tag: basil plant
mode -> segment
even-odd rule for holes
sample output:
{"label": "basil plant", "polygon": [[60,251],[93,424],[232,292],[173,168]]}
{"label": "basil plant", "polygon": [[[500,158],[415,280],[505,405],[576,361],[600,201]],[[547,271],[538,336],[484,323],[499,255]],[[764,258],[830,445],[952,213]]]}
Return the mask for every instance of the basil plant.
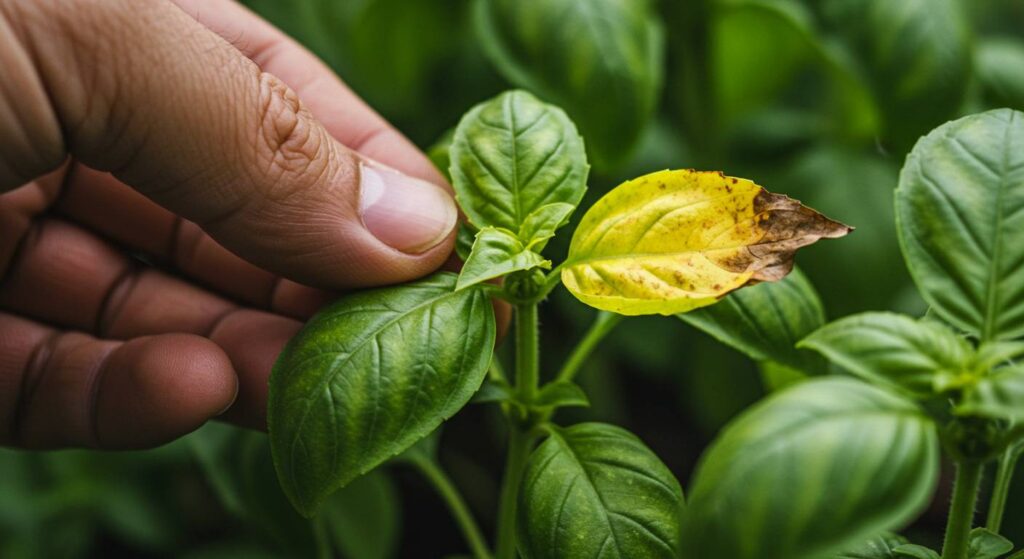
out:
{"label": "basil plant", "polygon": [[[329,495],[395,457],[419,467],[446,500],[475,557],[677,557],[683,550],[684,493],[674,475],[638,437],[617,426],[593,422],[564,426],[551,421],[558,407],[587,405],[587,394],[572,380],[592,349],[625,315],[685,313],[713,304],[740,287],[783,279],[792,269],[794,251],[823,237],[840,237],[851,229],[788,198],[766,191],[749,180],[693,170],[664,170],[631,180],[610,191],[587,211],[573,234],[567,259],[555,266],[543,253],[546,245],[567,222],[584,196],[589,168],[582,139],[567,114],[523,91],[510,91],[472,108],[456,126],[446,157],[458,202],[468,221],[460,229],[458,246],[465,263],[460,274],[440,272],[416,282],[349,295],[320,311],[284,349],[270,380],[269,423],[272,456],[283,491],[298,511],[311,517]],[[436,429],[471,400],[500,406],[508,425],[508,446],[495,541],[488,544],[454,485],[435,460]],[[565,366],[552,375],[540,370],[537,307],[558,284],[601,313]],[[494,299],[513,307],[515,361],[510,378],[492,356],[496,335]],[[797,274],[777,285],[784,289],[810,290],[805,280]]]}

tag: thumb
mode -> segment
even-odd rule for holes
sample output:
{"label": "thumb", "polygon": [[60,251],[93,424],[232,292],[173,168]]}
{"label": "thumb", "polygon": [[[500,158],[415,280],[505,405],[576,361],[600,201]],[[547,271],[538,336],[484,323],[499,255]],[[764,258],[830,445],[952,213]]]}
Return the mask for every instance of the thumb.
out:
{"label": "thumb", "polygon": [[[23,79],[27,85],[40,77],[54,118],[23,130],[36,130],[38,153],[70,153],[89,166],[111,171],[120,179],[173,212],[199,224],[222,245],[255,264],[309,285],[338,288],[394,283],[421,276],[441,266],[451,251],[458,212],[447,187],[411,177],[363,157],[337,142],[280,80],[266,73],[236,49],[165,0],[81,0],[74,2],[40,2],[0,0],[0,14],[7,13],[21,49],[36,56],[13,59],[36,61]],[[64,32],[53,34],[55,20]]]}

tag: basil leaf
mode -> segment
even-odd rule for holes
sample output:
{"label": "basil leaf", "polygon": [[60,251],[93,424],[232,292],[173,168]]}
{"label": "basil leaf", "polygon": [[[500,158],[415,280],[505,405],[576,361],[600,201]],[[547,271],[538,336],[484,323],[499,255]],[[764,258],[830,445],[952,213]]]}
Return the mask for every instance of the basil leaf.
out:
{"label": "basil leaf", "polygon": [[913,544],[901,545],[895,549],[895,555],[897,558],[904,559],[908,558],[913,559],[942,559],[939,553],[931,549],[921,545]]}
{"label": "basil leaf", "polygon": [[629,156],[654,111],[662,80],[663,45],[661,28],[654,16],[651,2],[642,0],[478,0],[475,5],[478,35],[486,53],[508,80],[564,107],[579,124],[594,160],[602,169],[618,165]]}
{"label": "basil leaf", "polygon": [[515,271],[526,270],[539,267],[549,269],[552,263],[535,252],[526,249],[516,236],[505,230],[492,227],[485,227],[478,232],[472,249],[460,273],[456,286],[457,291],[471,286]]}
{"label": "basil leaf", "polygon": [[472,251],[472,247],[475,242],[475,238],[478,230],[468,223],[460,223],[457,233],[456,239],[455,250],[458,257],[464,261],[468,259]]}
{"label": "basil leaf", "polygon": [[835,555],[833,559],[896,559],[897,555],[893,551],[898,547],[909,543],[907,539],[899,535],[888,533],[884,533],[864,541],[857,545],[849,548],[849,550]]}
{"label": "basil leaf", "polygon": [[970,533],[968,551],[968,559],[996,559],[1013,550],[1014,546],[1012,542],[1006,538],[987,529],[979,527],[973,529]]}
{"label": "basil leaf", "polygon": [[342,299],[321,311],[290,341],[278,359],[270,379],[268,422],[275,464],[282,487],[296,509],[310,516],[327,495],[411,446],[460,409],[480,386],[491,358],[496,326],[490,301],[480,289],[454,291],[456,275],[441,273],[411,284],[362,292]]}
{"label": "basil leaf", "polygon": [[527,216],[520,227],[518,237],[530,249],[538,253],[542,251],[548,240],[554,236],[556,230],[566,223],[569,217],[575,209],[575,205],[564,203],[555,203],[546,205],[536,209]]}
{"label": "basil leaf", "polygon": [[774,392],[806,380],[809,375],[800,371],[770,360],[758,362],[758,368],[760,373],[762,384],[767,392]]}
{"label": "basil leaf", "polygon": [[976,50],[975,69],[985,97],[993,106],[1004,106],[1024,110],[1024,41],[1007,38],[989,38],[980,40]]}
{"label": "basil leaf", "polygon": [[[812,18],[803,5],[791,0],[729,0],[718,2],[713,12],[712,51],[717,109],[724,123],[731,123],[777,96],[784,87],[792,85],[795,73],[814,60],[816,39],[812,27]],[[765,64],[764,60],[771,60],[772,64]]]}
{"label": "basil leaf", "polygon": [[[325,535],[345,557],[355,559],[385,559],[394,555],[399,534],[400,513],[396,490],[387,477],[376,472],[359,479],[329,498],[314,521],[302,518],[288,504],[287,498],[276,481],[268,437],[264,434],[212,421],[188,438],[200,465],[212,484],[218,498],[230,514],[253,524],[261,535],[269,537],[275,549],[292,555],[316,556],[318,539]],[[324,522],[328,529],[327,534],[320,534],[314,529],[314,522]],[[326,540],[321,545],[330,545]]]}
{"label": "basil leaf", "polygon": [[801,341],[799,346],[816,350],[843,368],[867,381],[904,390],[914,395],[927,397],[934,394],[939,380],[944,377],[957,378],[970,373],[973,350],[968,342],[940,323],[916,320],[906,316],[888,312],[870,312],[847,317],[828,324]]}
{"label": "basil leaf", "polygon": [[727,557],[731,559],[792,559],[815,558],[837,552],[862,539],[907,522],[928,505],[938,478],[939,445],[935,426],[913,402],[854,379],[833,377],[809,380],[772,395],[730,423],[702,458],[694,478],[682,539],[686,557]]}
{"label": "basil leaf", "polygon": [[530,457],[521,487],[518,508],[518,549],[525,559],[552,559],[673,558],[677,555],[679,540],[679,518],[683,500],[682,490],[668,468],[636,436],[621,428],[601,423],[583,423],[564,429],[555,429],[550,436]]}
{"label": "basil leaf", "polygon": [[825,320],[821,302],[812,285],[799,270],[794,270],[791,274],[777,282],[766,282],[733,292],[716,304],[687,313],[676,315],[682,320],[757,361],[771,360],[783,365],[812,375],[825,373],[826,369],[824,359],[814,353],[797,349],[796,344],[807,335],[822,326]]}
{"label": "basil leaf", "polygon": [[959,108],[967,88],[970,64],[970,42],[968,25],[958,0],[825,0],[815,3],[827,26],[841,37],[860,63],[884,118],[884,135],[901,151],[927,130],[953,116]]}
{"label": "basil leaf", "polygon": [[580,407],[589,407],[590,402],[582,388],[573,382],[565,381],[558,381],[547,384],[541,388],[532,402],[534,406],[550,408],[575,406]]}
{"label": "basil leaf", "polygon": [[1024,420],[1024,367],[1019,366],[996,369],[987,375],[980,378],[976,383],[965,388],[961,401],[955,406],[955,412],[960,415],[967,415],[1018,420]]}
{"label": "basil leaf", "polygon": [[675,314],[714,304],[724,295],[752,283],[779,280],[792,271],[794,252],[823,238],[839,238],[853,230],[783,195],[770,193],[750,180],[726,176],[722,173],[683,169],[658,171],[622,183],[598,200],[584,215],[573,236],[561,274],[562,282],[570,293],[588,306],[625,315]]}
{"label": "basil leaf", "polygon": [[1018,234],[1024,229],[1024,113],[1003,109],[965,117],[939,127],[920,140],[909,155],[901,173],[896,195],[897,223],[901,244],[911,275],[925,299],[940,317],[954,326],[978,336],[984,341],[1016,338],[1024,335],[1024,250]]}
{"label": "basil leaf", "polygon": [[476,227],[494,226],[517,232],[528,216],[537,209],[550,203],[568,203],[575,207],[581,200],[586,188],[586,180],[589,169],[582,141],[573,124],[561,109],[541,102],[525,91],[509,91],[474,107],[463,117],[456,129],[449,152],[451,164],[450,172],[459,205]]}

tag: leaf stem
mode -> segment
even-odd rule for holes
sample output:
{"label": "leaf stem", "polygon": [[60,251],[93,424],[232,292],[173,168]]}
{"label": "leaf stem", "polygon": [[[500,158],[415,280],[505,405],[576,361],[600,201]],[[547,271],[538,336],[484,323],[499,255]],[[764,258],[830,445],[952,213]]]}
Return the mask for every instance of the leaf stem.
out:
{"label": "leaf stem", "polygon": [[576,346],[557,375],[556,381],[571,381],[575,376],[594,350],[599,342],[619,324],[624,317],[618,314],[605,311],[600,311],[582,340]]}
{"label": "leaf stem", "polygon": [[1003,452],[998,465],[995,482],[987,516],[986,526],[991,532],[999,533],[1001,528],[1006,503],[1012,478],[1019,458],[1024,447],[1019,445],[1011,445]]}
{"label": "leaf stem", "polygon": [[956,475],[953,498],[948,518],[943,548],[942,559],[967,559],[969,536],[972,527],[976,501],[983,471],[983,465],[980,461],[972,460],[966,460],[957,463]]}
{"label": "leaf stem", "polygon": [[[516,559],[516,544],[515,539],[517,498],[521,481],[534,437],[531,433],[532,425],[528,421],[520,421],[514,415],[509,414],[509,439],[504,478],[502,484],[499,506],[496,557],[500,559]],[[537,303],[522,303],[515,306],[515,334],[516,352],[515,389],[518,396],[525,402],[532,401],[537,392],[539,384],[539,349]]]}
{"label": "leaf stem", "polygon": [[472,515],[462,496],[449,477],[434,459],[417,457],[411,461],[432,485],[445,502],[460,528],[467,543],[475,559],[491,559],[491,554],[480,529]]}

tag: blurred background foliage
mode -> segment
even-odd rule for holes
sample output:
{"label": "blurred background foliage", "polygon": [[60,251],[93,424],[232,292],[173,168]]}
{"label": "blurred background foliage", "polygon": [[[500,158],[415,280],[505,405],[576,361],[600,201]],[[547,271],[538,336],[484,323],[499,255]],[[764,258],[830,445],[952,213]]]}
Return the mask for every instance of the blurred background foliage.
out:
{"label": "blurred background foliage", "polygon": [[[248,5],[321,56],[357,92],[425,150],[444,135],[470,106],[510,87],[522,87],[565,108],[584,134],[593,167],[586,206],[621,180],[665,168],[719,169],[794,197],[858,229],[851,237],[805,249],[797,261],[819,293],[830,319],[861,310],[895,309],[915,314],[925,312],[902,263],[893,224],[892,194],[905,154],[922,133],[960,115],[1004,105],[1024,110],[1024,2],[1015,0],[247,0]],[[297,517],[276,486],[265,435],[214,423],[180,441],[152,451],[112,454],[78,451],[43,453],[0,451],[0,557],[140,557],[237,558],[342,556],[351,559],[455,556],[464,547],[443,506],[413,471],[401,465],[385,467],[339,493],[312,523]],[[581,375],[594,406],[566,412],[565,419],[598,419],[623,425],[641,436],[686,484],[700,451],[726,421],[766,392],[757,365],[674,318],[630,319],[613,333]],[[472,405],[445,426],[440,456],[484,525],[491,528],[503,449],[501,419],[485,407]],[[544,369],[556,369],[594,315],[560,290],[543,310]],[[937,495],[935,508],[910,529],[917,542],[934,543],[940,534],[946,495]],[[1020,482],[1007,512],[1007,537],[1024,541],[1024,484]],[[564,238],[547,249],[556,259],[567,247]]]}

